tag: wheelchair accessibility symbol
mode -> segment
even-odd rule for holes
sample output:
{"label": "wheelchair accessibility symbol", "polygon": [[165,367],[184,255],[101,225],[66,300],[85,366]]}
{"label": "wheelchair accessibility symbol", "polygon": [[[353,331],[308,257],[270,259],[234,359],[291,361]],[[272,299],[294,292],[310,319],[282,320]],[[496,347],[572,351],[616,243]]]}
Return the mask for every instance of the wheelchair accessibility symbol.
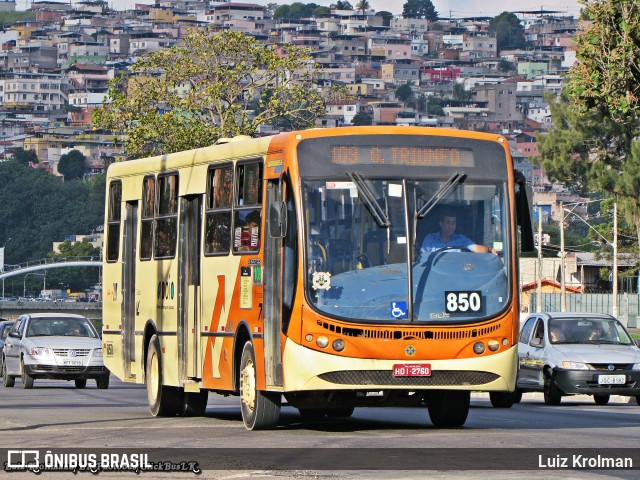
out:
{"label": "wheelchair accessibility symbol", "polygon": [[406,302],[391,302],[390,307],[390,312],[392,317],[398,319],[402,319],[407,318],[408,310]]}

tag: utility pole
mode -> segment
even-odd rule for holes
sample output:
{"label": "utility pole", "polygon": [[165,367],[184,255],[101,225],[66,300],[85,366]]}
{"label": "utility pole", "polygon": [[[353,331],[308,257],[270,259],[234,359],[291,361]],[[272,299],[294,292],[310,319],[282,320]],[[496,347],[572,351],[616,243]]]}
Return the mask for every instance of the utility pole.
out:
{"label": "utility pole", "polygon": [[617,318],[618,312],[618,307],[617,303],[618,299],[618,243],[617,236],[618,238],[617,218],[617,203],[618,202],[614,203],[613,220],[613,287],[613,292],[612,315]]}
{"label": "utility pole", "polygon": [[538,267],[537,290],[537,312],[541,312],[542,310],[541,293],[542,295],[542,271],[543,267],[542,260],[542,211],[540,207],[538,207],[538,215],[539,219],[538,226]]}
{"label": "utility pole", "polygon": [[563,201],[560,201],[560,211],[561,215],[560,228],[561,254],[561,263],[560,267],[561,273],[561,312],[566,312],[566,298],[565,275],[565,251],[564,228],[564,221],[565,217]]}

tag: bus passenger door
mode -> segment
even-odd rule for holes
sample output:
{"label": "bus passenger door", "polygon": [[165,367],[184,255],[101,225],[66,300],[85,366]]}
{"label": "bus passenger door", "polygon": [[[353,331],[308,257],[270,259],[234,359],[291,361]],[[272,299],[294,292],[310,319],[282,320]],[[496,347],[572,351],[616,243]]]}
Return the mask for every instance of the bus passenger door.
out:
{"label": "bus passenger door", "polygon": [[136,362],[135,351],[135,334],[136,312],[135,298],[136,258],[136,247],[138,223],[138,202],[126,202],[126,207],[124,227],[123,253],[122,270],[122,293],[123,297],[122,310],[123,327],[122,325],[123,369],[125,378],[135,378],[135,374],[132,374],[132,362]]}
{"label": "bus passenger door", "polygon": [[199,301],[200,278],[201,234],[200,230],[202,201],[200,196],[190,196],[180,198],[180,232],[178,258],[178,319],[177,323],[179,374],[180,380],[184,381],[195,378],[200,378],[198,355],[198,339],[200,328]]}
{"label": "bus passenger door", "polygon": [[280,180],[270,180],[267,186],[266,217],[266,226],[264,246],[264,300],[263,310],[264,322],[264,334],[265,378],[267,387],[283,387],[282,372],[281,340],[280,335],[283,310],[282,306],[283,286],[283,237],[272,237],[269,226],[273,212],[271,206],[275,204],[282,204],[283,198],[284,183]]}

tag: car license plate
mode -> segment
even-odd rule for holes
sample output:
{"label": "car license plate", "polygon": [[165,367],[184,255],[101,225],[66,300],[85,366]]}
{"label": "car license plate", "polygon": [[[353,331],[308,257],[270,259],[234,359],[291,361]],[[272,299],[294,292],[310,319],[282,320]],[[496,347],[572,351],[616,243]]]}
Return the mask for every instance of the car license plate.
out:
{"label": "car license plate", "polygon": [[63,363],[63,365],[68,366],[82,366],[82,360],[64,360]]}
{"label": "car license plate", "polygon": [[617,385],[626,383],[626,375],[599,375],[598,379],[598,383],[602,385]]}
{"label": "car license plate", "polygon": [[396,377],[420,377],[431,376],[431,364],[394,364],[393,367],[393,375]]}

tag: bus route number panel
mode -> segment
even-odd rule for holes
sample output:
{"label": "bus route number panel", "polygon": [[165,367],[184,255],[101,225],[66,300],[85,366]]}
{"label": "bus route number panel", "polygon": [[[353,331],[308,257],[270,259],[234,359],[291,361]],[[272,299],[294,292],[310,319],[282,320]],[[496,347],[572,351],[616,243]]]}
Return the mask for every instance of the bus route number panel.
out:
{"label": "bus route number panel", "polygon": [[393,373],[394,377],[427,377],[431,376],[431,364],[393,364]]}

